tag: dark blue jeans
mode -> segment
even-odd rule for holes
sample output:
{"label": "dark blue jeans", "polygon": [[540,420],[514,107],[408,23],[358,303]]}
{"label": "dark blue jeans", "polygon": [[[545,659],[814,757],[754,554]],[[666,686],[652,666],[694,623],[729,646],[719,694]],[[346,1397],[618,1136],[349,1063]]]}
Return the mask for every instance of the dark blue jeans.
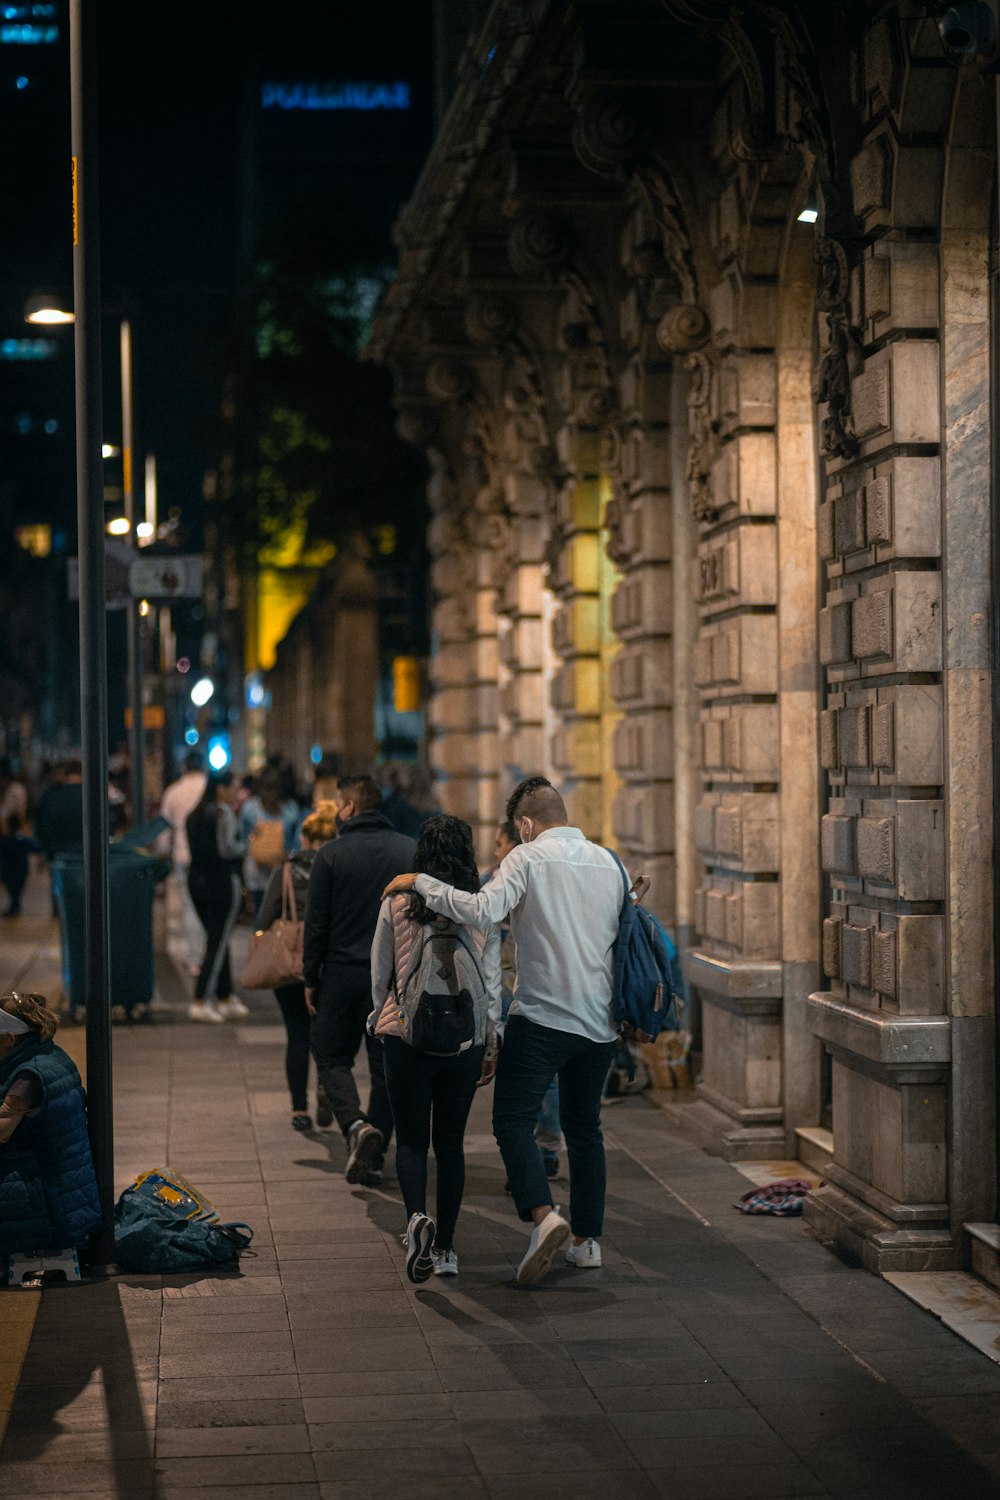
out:
{"label": "dark blue jeans", "polygon": [[554,1077],[559,1079],[560,1119],[567,1150],[571,1185],[571,1228],[577,1238],[598,1238],[602,1233],[606,1183],[606,1166],[600,1118],[603,1087],[611,1061],[614,1043],[597,1043],[577,1034],[544,1027],[517,1015],[507,1023],[496,1076],[493,1120],[494,1133],[504,1161],[514,1202],[520,1217],[529,1222],[532,1209],[554,1202],[534,1132],[544,1096]]}

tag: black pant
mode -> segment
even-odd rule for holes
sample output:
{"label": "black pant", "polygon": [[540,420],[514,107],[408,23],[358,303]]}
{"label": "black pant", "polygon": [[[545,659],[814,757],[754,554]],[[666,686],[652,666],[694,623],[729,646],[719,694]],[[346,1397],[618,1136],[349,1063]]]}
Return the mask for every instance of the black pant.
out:
{"label": "black pant", "polygon": [[29,873],[29,860],[27,843],[13,836],[0,838],[0,880],[6,887],[10,898],[8,915],[16,915],[20,912],[21,898]]}
{"label": "black pant", "polygon": [[188,883],[193,905],[206,932],[206,949],[195,987],[195,999],[201,1001],[208,996],[223,1001],[230,999],[232,991],[229,948],[230,935],[239,913],[241,901],[241,881],[234,873],[225,884],[217,878],[205,879],[192,869]]}
{"label": "black pant", "polygon": [[474,1047],[456,1056],[440,1057],[417,1051],[399,1037],[387,1036],[384,1043],[386,1081],[397,1133],[396,1170],[408,1217],[426,1211],[427,1165],[429,1146],[433,1143],[437,1171],[436,1248],[450,1251],[464,1191],[465,1174],[464,1133],[482,1067],[483,1046]]}
{"label": "black pant", "polygon": [[507,1023],[496,1076],[493,1119],[494,1131],[506,1168],[515,1205],[521,1218],[529,1221],[531,1209],[553,1203],[551,1192],[534,1131],[545,1094],[555,1075],[559,1080],[560,1120],[566,1144],[571,1184],[571,1227],[578,1238],[599,1238],[602,1233],[606,1182],[605,1156],[601,1126],[601,1098],[615,1043],[598,1043],[575,1033],[564,1032],[515,1016]]}
{"label": "black pant", "polygon": [[307,1090],[310,1047],[310,1017],[305,1004],[304,984],[296,984],[277,988],[274,993],[281,1011],[287,1037],[285,1061],[286,1078],[291,1097],[291,1109],[296,1112],[307,1112]]}
{"label": "black pant", "polygon": [[[382,1132],[385,1147],[392,1136],[393,1118],[387,1095],[382,1045],[366,1035],[365,1024],[372,1007],[370,966],[346,965],[324,970],[317,1002],[317,1013],[311,1020],[310,1043],[320,1082],[328,1098],[335,1117],[345,1137],[356,1120],[367,1120]],[[352,1069],[363,1038],[365,1039],[371,1078],[371,1088],[368,1112],[362,1111]]]}

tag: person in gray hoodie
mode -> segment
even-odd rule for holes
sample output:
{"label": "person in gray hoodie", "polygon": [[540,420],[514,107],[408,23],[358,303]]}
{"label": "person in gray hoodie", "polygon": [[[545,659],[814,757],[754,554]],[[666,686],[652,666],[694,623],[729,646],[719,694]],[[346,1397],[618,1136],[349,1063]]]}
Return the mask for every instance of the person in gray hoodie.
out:
{"label": "person in gray hoodie", "polygon": [[[412,1282],[459,1274],[454,1234],[463,1196],[465,1176],[464,1134],[477,1087],[492,1080],[496,1068],[497,1032],[501,1010],[501,936],[497,922],[478,930],[434,915],[418,894],[383,900],[372,946],[372,995],[374,1007],[368,1023],[369,1033],[383,1040],[386,1082],[396,1131],[396,1170],[409,1220],[405,1238],[407,1275]],[[477,970],[475,1003],[461,1051],[421,1051],[416,1022],[407,1016],[408,978],[420,974],[421,959],[436,935],[464,950],[467,962]],[[453,815],[433,817],[421,827],[413,868],[466,892],[477,892],[480,885],[470,825]],[[427,1166],[432,1142],[437,1168],[436,1217],[427,1214]],[[434,949],[428,959],[432,967],[439,961]],[[458,975],[456,958],[448,966]]]}

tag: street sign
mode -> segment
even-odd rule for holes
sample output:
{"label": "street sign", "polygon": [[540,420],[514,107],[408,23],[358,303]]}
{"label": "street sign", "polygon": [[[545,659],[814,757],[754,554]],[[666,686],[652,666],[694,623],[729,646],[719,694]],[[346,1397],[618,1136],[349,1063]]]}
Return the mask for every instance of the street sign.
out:
{"label": "street sign", "polygon": [[[129,588],[130,569],[133,563],[133,549],[124,543],[108,539],[105,544],[105,603],[107,609],[123,609],[129,605],[134,597]],[[79,599],[78,558],[68,558],[68,583],[70,599]]]}
{"label": "street sign", "polygon": [[179,598],[201,598],[203,593],[203,559],[201,555],[138,557],[132,562],[129,582],[132,597],[153,600],[169,600]]}

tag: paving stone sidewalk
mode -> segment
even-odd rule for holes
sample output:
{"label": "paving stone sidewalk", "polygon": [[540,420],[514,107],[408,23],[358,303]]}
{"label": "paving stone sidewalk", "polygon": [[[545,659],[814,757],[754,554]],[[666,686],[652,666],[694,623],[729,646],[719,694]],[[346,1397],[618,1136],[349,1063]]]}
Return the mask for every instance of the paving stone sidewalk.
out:
{"label": "paving stone sidewalk", "polygon": [[123,1276],[95,1286],[45,1290],[20,1378],[0,1465],[0,1496],[79,1495],[196,1500],[370,1500],[439,1497],[720,1500],[801,1496],[982,1497],[1000,1494],[1000,1369],[882,1281],[843,1264],[811,1239],[799,1220],[744,1219],[731,1206],[747,1182],[726,1164],[710,1158],[641,1098],[608,1109],[609,1209],[603,1271],[560,1269],[542,1287],[522,1292],[511,1281],[525,1241],[503,1189],[504,1174],[489,1129],[489,1097],[478,1099],[470,1126],[468,1194],[457,1240],[461,1278],[414,1288],[406,1281],[398,1238],[404,1217],[393,1179],[379,1192],[350,1188],[343,1179],[344,1145],[336,1131],[299,1135],[289,1128],[276,1009],[268,996],[253,997],[250,1021],[218,1028],[190,1025],[180,1011],[114,1034],[119,1185],[140,1169],[170,1163],[211,1194],[223,1217],[250,1221],[256,1249],[235,1274],[159,1278]]}

